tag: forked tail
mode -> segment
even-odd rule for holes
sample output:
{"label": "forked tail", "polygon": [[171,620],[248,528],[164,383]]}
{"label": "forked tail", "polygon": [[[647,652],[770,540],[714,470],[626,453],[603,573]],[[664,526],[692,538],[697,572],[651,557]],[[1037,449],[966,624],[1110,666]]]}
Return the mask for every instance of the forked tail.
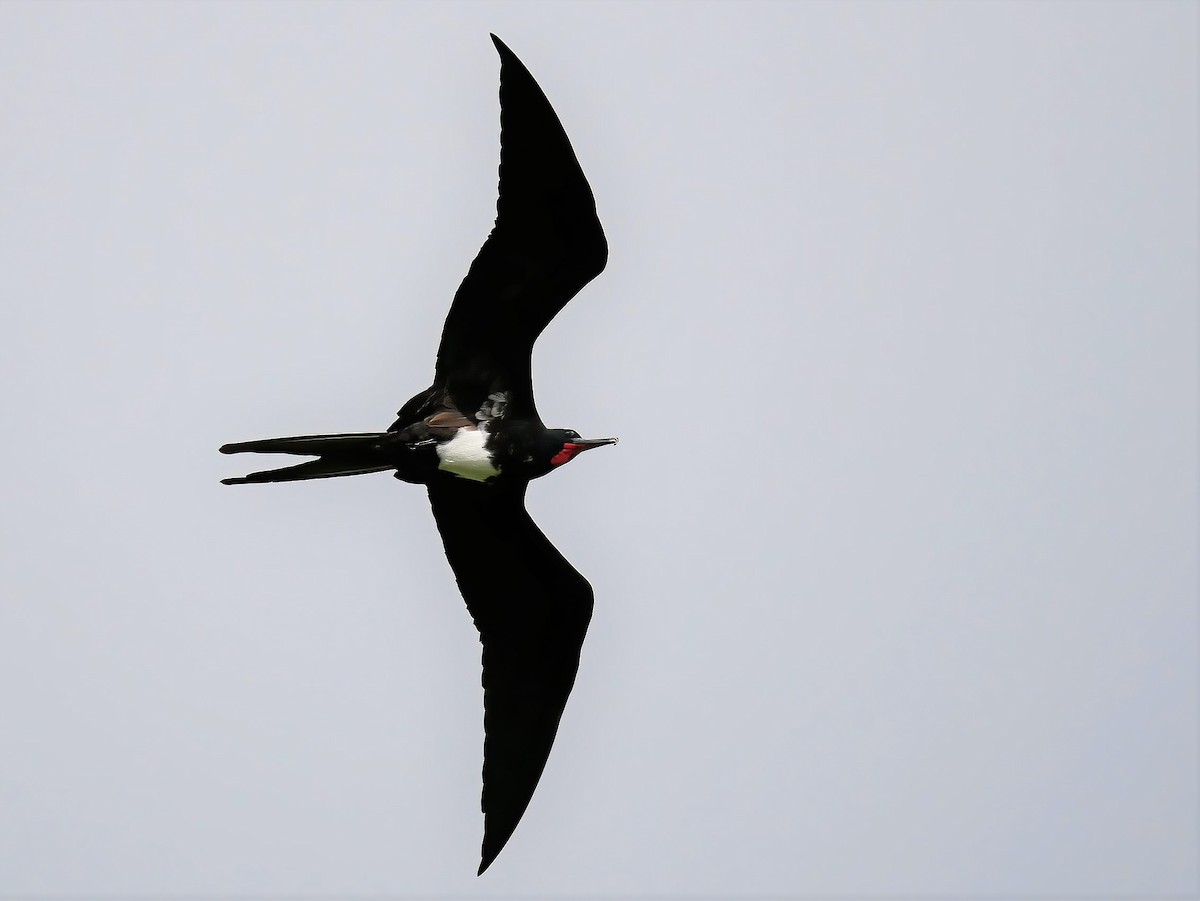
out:
{"label": "forked tail", "polygon": [[320,458],[288,467],[251,473],[244,477],[223,479],[222,484],[238,484],[278,482],[347,476],[382,471],[394,468],[395,463],[388,460],[384,444],[389,432],[299,436],[226,444],[220,448],[220,453],[278,453],[316,456]]}

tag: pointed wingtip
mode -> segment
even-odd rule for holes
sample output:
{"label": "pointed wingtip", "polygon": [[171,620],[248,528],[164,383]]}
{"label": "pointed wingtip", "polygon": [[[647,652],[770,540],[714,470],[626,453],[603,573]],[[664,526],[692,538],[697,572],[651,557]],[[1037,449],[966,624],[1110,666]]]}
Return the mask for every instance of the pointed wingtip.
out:
{"label": "pointed wingtip", "polygon": [[495,33],[490,33],[490,37],[495,47],[502,57],[505,55],[513,55],[511,50]]}
{"label": "pointed wingtip", "polygon": [[490,866],[493,863],[500,852],[501,848],[495,848],[493,849],[484,851],[481,858],[481,862],[476,876],[481,876]]}
{"label": "pointed wingtip", "polygon": [[514,833],[524,811],[523,805],[520,814],[514,819],[499,826],[495,821],[487,822],[487,816],[485,812],[485,827],[481,850],[481,862],[477,875],[482,875],[494,862],[504,849]]}

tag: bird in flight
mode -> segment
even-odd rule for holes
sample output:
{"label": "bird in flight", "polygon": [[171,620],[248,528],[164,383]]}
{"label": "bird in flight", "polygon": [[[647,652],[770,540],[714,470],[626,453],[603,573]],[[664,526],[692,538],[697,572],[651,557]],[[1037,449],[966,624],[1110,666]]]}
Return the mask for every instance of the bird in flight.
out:
{"label": "bird in flight", "polygon": [[316,457],[296,465],[223,480],[224,484],[281,482],[391,471],[398,480],[425,485],[446,555],[482,642],[485,733],[482,802],[484,829],[480,875],[494,861],[521,819],[543,771],[575,676],[593,605],[593,589],[532,521],[523,504],[528,483],[566,464],[586,449],[617,443],[615,438],[583,439],[575,430],[545,428],[534,403],[530,359],[534,342],[551,320],[607,263],[607,245],[590,188],[554,110],[524,64],[493,34],[500,59],[501,148],[496,222],[452,300],[437,354],[433,385],[406,402],[387,431],[289,437],[226,444],[221,453],[282,453]]}

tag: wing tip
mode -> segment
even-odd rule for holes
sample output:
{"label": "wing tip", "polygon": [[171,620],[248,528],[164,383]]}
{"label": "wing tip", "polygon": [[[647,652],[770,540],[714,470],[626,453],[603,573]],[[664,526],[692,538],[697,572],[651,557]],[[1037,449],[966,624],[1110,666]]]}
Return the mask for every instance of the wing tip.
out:
{"label": "wing tip", "polygon": [[476,876],[481,876],[491,865],[496,859],[511,836],[511,832],[500,842],[489,841],[489,837],[485,832],[485,836],[481,852],[481,862]]}

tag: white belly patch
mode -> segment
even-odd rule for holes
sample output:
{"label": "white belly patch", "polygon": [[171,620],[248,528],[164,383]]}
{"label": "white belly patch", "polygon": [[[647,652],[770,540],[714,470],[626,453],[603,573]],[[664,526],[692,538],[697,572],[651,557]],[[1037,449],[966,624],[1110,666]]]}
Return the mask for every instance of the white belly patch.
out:
{"label": "white belly patch", "polygon": [[484,481],[499,474],[499,470],[492,466],[485,447],[487,434],[483,425],[476,429],[460,428],[453,438],[435,448],[440,461],[438,468],[464,478],[480,481]]}

